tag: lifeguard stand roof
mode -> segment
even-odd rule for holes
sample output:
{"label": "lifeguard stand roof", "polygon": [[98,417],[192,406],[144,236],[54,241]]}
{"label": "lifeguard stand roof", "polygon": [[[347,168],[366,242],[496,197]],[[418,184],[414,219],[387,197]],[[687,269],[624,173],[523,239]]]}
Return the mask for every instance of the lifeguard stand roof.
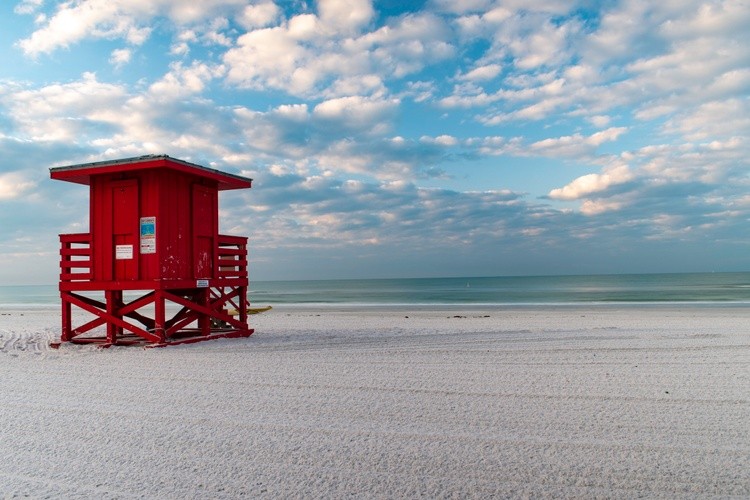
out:
{"label": "lifeguard stand roof", "polygon": [[218,190],[242,189],[251,187],[252,179],[223,172],[174,158],[167,155],[146,155],[144,156],[50,168],[50,174],[52,179],[62,180],[85,185],[91,185],[91,176],[98,175],[137,171],[147,169],[164,168],[216,181],[218,186]]}

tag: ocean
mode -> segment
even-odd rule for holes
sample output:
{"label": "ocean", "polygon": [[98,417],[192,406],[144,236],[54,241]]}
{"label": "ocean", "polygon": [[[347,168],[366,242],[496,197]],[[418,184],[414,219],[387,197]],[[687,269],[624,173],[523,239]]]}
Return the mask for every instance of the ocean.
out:
{"label": "ocean", "polygon": [[[638,274],[615,275],[493,277],[472,277],[280,281],[251,281],[249,296],[251,303],[256,306],[275,305],[400,305],[513,305],[679,303],[729,304],[750,304],[750,272],[734,273]],[[56,286],[0,286],[0,306],[47,306],[60,303]]]}

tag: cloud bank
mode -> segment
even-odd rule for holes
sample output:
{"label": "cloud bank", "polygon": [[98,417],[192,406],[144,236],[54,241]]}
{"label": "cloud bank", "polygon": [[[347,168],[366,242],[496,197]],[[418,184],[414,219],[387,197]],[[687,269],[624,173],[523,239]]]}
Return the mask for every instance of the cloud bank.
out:
{"label": "cloud bank", "polygon": [[[629,0],[594,5],[589,2],[428,2],[419,7],[328,0],[301,2],[214,0],[208,2],[85,0],[55,4],[26,0],[15,4],[7,15],[26,28],[7,49],[21,61],[0,80],[0,151],[6,160],[0,171],[0,253],[22,259],[53,247],[56,232],[86,224],[80,201],[57,209],[60,193],[82,198],[85,194],[46,180],[46,167],[157,152],[251,176],[257,181],[249,193],[229,193],[222,210],[222,228],[241,234],[252,234],[260,278],[375,275],[506,274],[633,271],[747,269],[748,197],[750,114],[750,6],[740,0],[647,3]],[[681,251],[685,258],[654,260]],[[39,219],[17,222],[15,213]],[[36,68],[37,77],[30,78],[24,68]]]}

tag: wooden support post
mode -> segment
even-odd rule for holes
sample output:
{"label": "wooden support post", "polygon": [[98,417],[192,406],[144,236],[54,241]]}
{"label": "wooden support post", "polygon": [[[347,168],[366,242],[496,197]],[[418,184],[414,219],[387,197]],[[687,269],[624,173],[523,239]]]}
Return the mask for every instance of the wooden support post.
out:
{"label": "wooden support post", "polygon": [[248,317],[248,311],[249,305],[247,297],[247,286],[239,286],[239,314],[240,322],[244,324],[247,329]]}
{"label": "wooden support post", "polygon": [[62,312],[62,327],[61,340],[66,342],[72,340],[72,309],[71,304],[67,298],[68,292],[61,292]]}
{"label": "wooden support post", "polygon": [[[210,335],[211,327],[211,315],[204,313],[200,313],[199,318],[199,326],[201,333],[201,335],[206,336]],[[210,288],[206,288],[201,290],[197,293],[198,297],[197,302],[204,307],[210,307]]]}
{"label": "wooden support post", "polygon": [[165,297],[162,290],[157,290],[154,299],[154,334],[158,336],[160,344],[166,342],[166,328]]}
{"label": "wooden support post", "polygon": [[[119,310],[121,306],[121,300],[117,300],[121,297],[121,291],[113,290],[105,290],[105,296],[106,312],[110,317],[114,317],[118,319],[122,319],[122,316]],[[118,335],[122,332],[122,328],[109,320],[107,323],[107,332],[106,336],[107,344],[115,345],[117,341]]]}

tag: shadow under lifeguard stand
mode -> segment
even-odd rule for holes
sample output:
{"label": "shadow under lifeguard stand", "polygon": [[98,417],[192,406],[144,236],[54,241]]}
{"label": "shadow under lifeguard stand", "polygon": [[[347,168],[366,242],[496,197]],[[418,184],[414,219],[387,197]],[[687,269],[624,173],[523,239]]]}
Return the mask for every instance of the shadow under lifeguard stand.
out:
{"label": "shadow under lifeguard stand", "polygon": [[[248,325],[248,305],[247,238],[218,234],[218,192],[222,190],[250,188],[252,180],[165,156],[139,157],[54,168],[50,169],[51,178],[90,186],[90,229],[89,233],[61,234],[61,269],[59,285],[62,304],[62,342],[93,343],[104,346],[129,345],[165,346],[228,337],[246,337],[254,332]],[[82,316],[88,320],[80,324],[73,322]]]}

